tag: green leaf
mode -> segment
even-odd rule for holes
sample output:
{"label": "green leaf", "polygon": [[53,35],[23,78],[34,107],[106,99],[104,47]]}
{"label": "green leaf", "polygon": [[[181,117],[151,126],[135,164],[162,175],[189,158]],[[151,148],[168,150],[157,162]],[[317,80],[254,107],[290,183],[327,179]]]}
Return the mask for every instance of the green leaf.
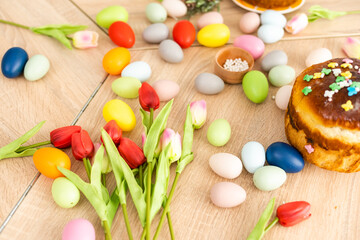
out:
{"label": "green leaf", "polygon": [[[104,155],[104,148],[102,144],[96,153],[96,154],[94,158],[94,162],[92,167],[91,170],[91,174],[90,178],[91,180],[91,184],[96,188],[97,192],[101,193],[102,192],[101,185],[102,187],[101,180],[101,175],[102,163]],[[107,195],[109,195],[108,192]]]}
{"label": "green leaf", "polygon": [[189,164],[192,160],[193,162],[194,157],[192,153],[183,158],[179,161],[178,162],[176,169],[176,172],[181,174],[183,170],[184,170],[188,163]]}
{"label": "green leaf", "polygon": [[182,148],[182,154],[180,160],[185,157],[192,153],[193,136],[194,128],[193,130],[192,118],[190,109],[190,105],[188,105],[187,109],[185,122],[184,125],[184,132]]}
{"label": "green leaf", "polygon": [[144,127],[145,131],[146,136],[147,135],[150,123],[150,116],[146,111],[141,108],[140,107],[140,112],[142,119],[142,123]]}
{"label": "green leaf", "polygon": [[348,13],[344,11],[332,11],[328,9],[322,7],[318,5],[315,5],[311,7],[310,8],[308,11],[310,13],[308,16],[308,21],[311,22],[312,22],[318,19],[323,18],[331,20],[336,18],[337,17],[347,15]]}
{"label": "green leaf", "polygon": [[[21,145],[28,141],[31,137],[37,133],[45,122],[46,121],[42,121],[30,130],[20,137],[7,145],[1,148],[0,149],[0,160],[8,156],[7,158],[11,157],[10,154],[11,154],[17,150]],[[32,152],[24,151],[22,156],[30,156],[25,154],[29,154]]]}
{"label": "green leaf", "polygon": [[260,240],[263,236],[265,233],[265,229],[267,225],[267,224],[271,217],[274,209],[275,203],[275,198],[272,198],[265,209],[256,225],[248,237],[247,240]]}
{"label": "green leaf", "polygon": [[115,188],[112,194],[109,202],[106,206],[106,212],[108,220],[110,227],[111,228],[113,220],[119,206],[119,203],[118,190],[119,189]]}
{"label": "green leaf", "polygon": [[7,154],[3,156],[2,157],[0,160],[2,159],[11,158],[24,157],[31,156],[39,149],[37,148],[29,148],[31,149],[27,149],[19,153],[15,152],[12,152]]}
{"label": "green leaf", "polygon": [[126,193],[127,189],[126,180],[124,179],[121,184],[118,192],[118,196],[120,201],[121,206],[123,204],[126,204]]}
{"label": "green leaf", "polygon": [[156,169],[156,178],[153,190],[151,197],[150,220],[151,222],[155,216],[160,209],[165,199],[167,192],[168,183],[169,179],[170,171],[169,166],[170,168],[169,160],[170,150],[171,144],[168,144],[165,149],[161,152]]}
{"label": "green leaf", "polygon": [[125,161],[120,155],[116,147],[107,132],[103,128],[101,131],[106,150],[113,168],[113,173],[114,173],[118,188],[121,189],[121,185],[124,179],[125,179],[131,195],[133,201],[138,213],[141,223],[143,227],[145,226],[146,212],[146,206],[145,197],[140,186],[138,184],[134,176],[132,171],[128,165]]}
{"label": "green leaf", "polygon": [[153,161],[154,153],[158,143],[160,136],[164,129],[165,129],[168,117],[170,113],[173,102],[173,99],[167,103],[162,109],[154,121],[149,130],[144,146],[144,154],[147,158],[147,162],[151,162]]}

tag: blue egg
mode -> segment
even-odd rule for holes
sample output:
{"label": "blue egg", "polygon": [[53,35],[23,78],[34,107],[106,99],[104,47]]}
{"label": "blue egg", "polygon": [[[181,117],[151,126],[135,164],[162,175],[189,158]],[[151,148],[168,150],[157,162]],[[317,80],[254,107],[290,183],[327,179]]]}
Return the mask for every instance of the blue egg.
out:
{"label": "blue egg", "polygon": [[290,173],[295,173],[301,171],[304,167],[304,160],[300,152],[293,147],[286,143],[282,142],[275,142],[268,147],[266,151],[266,159],[269,165],[273,165],[282,168],[285,172]]}
{"label": "blue egg", "polygon": [[17,47],[13,47],[8,50],[4,55],[2,59],[1,66],[1,70],[4,76],[8,78],[14,78],[19,76],[23,72],[25,65],[28,60],[28,55],[24,49]]}

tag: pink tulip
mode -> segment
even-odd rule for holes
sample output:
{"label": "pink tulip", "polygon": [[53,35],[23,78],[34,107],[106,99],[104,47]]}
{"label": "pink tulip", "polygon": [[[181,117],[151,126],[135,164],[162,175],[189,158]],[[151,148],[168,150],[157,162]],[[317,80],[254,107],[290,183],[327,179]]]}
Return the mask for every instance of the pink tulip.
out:
{"label": "pink tulip", "polygon": [[181,137],[179,133],[175,133],[175,131],[169,128],[166,128],[163,133],[160,140],[161,149],[164,150],[168,144],[171,144],[170,151],[170,161],[171,163],[176,161],[180,159],[181,155]]}
{"label": "pink tulip", "polygon": [[204,124],[206,120],[207,111],[206,108],[206,104],[205,100],[201,100],[199,101],[195,101],[191,103],[190,104],[190,109],[192,117],[192,122],[195,129],[200,129]]}
{"label": "pink tulip", "polygon": [[92,48],[97,47],[98,43],[98,37],[99,37],[98,33],[91,31],[77,31],[73,36],[73,44],[75,48],[82,49]]}
{"label": "pink tulip", "polygon": [[360,42],[359,40],[354,38],[348,37],[346,40],[345,44],[344,44],[342,49],[346,54],[348,57],[353,58],[360,58]]}
{"label": "pink tulip", "polygon": [[285,27],[285,30],[290,33],[295,34],[296,34],[305,29],[308,24],[308,18],[306,14],[304,13],[303,13],[295,15],[291,20],[290,19],[287,23]]}

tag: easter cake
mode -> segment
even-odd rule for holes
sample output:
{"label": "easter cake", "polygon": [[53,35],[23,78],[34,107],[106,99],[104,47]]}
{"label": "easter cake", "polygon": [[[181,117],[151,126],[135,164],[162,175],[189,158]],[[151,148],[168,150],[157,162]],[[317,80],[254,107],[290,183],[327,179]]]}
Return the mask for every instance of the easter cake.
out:
{"label": "easter cake", "polygon": [[296,2],[296,0],[246,0],[246,2],[247,2],[255,6],[256,6],[269,9],[274,8],[283,7],[287,7]]}
{"label": "easter cake", "polygon": [[285,130],[289,142],[301,152],[305,160],[325,169],[342,172],[355,172],[360,171],[360,74],[360,59],[347,59],[337,58],[318,64],[316,64],[306,69],[299,75],[295,81],[286,114],[285,119]]}

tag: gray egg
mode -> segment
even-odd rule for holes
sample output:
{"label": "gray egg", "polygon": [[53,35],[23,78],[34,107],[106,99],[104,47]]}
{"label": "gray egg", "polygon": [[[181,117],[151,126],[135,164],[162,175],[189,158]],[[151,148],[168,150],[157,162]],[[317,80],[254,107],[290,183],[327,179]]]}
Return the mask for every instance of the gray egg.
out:
{"label": "gray egg", "polygon": [[181,62],[184,56],[182,49],[175,41],[166,39],[162,41],[159,46],[159,53],[162,59],[170,63],[177,63]]}
{"label": "gray egg", "polygon": [[280,50],[274,50],[267,54],[263,59],[261,63],[261,67],[264,71],[268,71],[274,67],[280,65],[286,65],[288,61],[288,59],[287,55],[284,51]]}
{"label": "gray egg", "polygon": [[143,39],[147,42],[150,43],[159,43],[164,40],[168,38],[169,34],[169,30],[167,26],[163,23],[154,23],[156,24],[152,24],[145,29],[142,34]]}
{"label": "gray egg", "polygon": [[202,73],[198,75],[195,80],[195,86],[198,92],[199,91],[201,93],[211,95],[220,93],[224,88],[224,82],[222,79],[215,75],[210,73]]}

